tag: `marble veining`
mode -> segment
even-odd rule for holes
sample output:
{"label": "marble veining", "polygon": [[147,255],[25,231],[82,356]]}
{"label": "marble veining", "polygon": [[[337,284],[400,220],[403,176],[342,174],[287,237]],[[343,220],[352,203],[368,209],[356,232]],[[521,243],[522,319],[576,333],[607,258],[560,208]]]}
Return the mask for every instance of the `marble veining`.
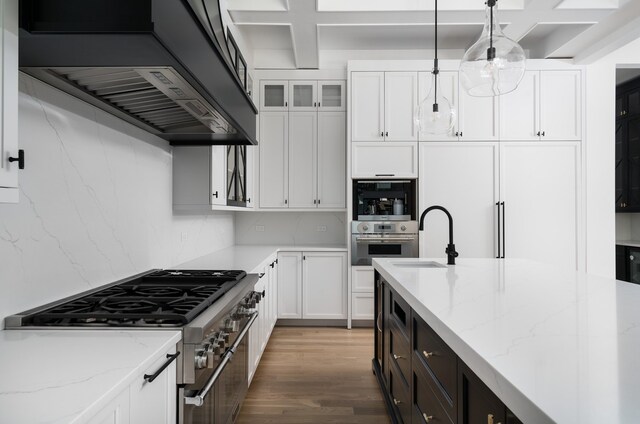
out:
{"label": "marble veining", "polygon": [[410,305],[483,380],[520,419],[527,423],[640,423],[640,362],[638,356],[640,349],[640,286],[583,273],[569,272],[536,262],[514,259],[459,259],[456,265],[445,268],[404,268],[393,266],[399,259],[374,259],[374,266]]}
{"label": "marble veining", "polygon": [[164,268],[233,245],[235,241],[234,214],[226,212],[214,212],[207,214],[174,214],[172,207],[172,151],[168,143],[96,108],[25,75],[20,75],[19,100],[19,141],[26,154],[26,167],[20,174],[20,202],[16,204],[0,204],[0,322],[5,316],[31,308],[153,268]]}

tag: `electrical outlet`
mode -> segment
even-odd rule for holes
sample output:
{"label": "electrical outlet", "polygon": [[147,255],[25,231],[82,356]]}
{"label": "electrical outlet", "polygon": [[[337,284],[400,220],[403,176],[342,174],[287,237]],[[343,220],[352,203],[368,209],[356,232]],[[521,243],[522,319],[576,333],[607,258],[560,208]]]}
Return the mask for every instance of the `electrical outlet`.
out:
{"label": "electrical outlet", "polygon": [[181,235],[181,242],[185,243],[188,239],[188,233],[186,232],[182,232]]}
{"label": "electrical outlet", "polygon": [[319,232],[326,232],[327,230],[327,226],[325,225],[318,225],[316,231]]}
{"label": "electrical outlet", "polygon": [[258,232],[263,232],[265,231],[265,227],[262,225],[256,225],[255,227],[255,231]]}

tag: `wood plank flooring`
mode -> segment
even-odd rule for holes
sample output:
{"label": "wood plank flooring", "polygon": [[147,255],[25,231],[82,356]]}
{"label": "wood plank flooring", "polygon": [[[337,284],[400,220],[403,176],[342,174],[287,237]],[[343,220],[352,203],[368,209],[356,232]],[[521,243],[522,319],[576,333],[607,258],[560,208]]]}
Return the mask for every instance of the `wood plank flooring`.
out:
{"label": "wood plank flooring", "polygon": [[323,423],[386,424],[390,423],[377,382],[372,372],[371,363],[373,355],[373,329],[362,329],[275,327],[248,392],[237,421],[238,424],[300,424]]}

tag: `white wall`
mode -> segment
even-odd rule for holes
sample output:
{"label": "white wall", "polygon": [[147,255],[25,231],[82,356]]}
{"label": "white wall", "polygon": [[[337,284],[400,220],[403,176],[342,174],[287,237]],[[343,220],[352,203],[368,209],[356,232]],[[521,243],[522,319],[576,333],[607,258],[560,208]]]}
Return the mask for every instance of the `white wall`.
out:
{"label": "white wall", "polygon": [[640,64],[640,38],[600,59],[587,67],[586,102],[586,191],[586,213],[587,235],[586,240],[587,272],[611,277],[615,277],[615,239],[616,235],[614,199],[615,175],[614,177],[615,105],[616,64]]}
{"label": "white wall", "polygon": [[[341,245],[346,245],[346,213],[320,212],[252,212],[248,213],[237,213],[236,218],[236,244],[285,245],[316,245],[320,244]],[[318,227],[326,227],[326,231],[318,231]]]}
{"label": "white wall", "polygon": [[123,121],[24,75],[20,76],[19,141],[26,154],[26,167],[20,174],[20,204],[0,204],[0,321],[6,316],[156,267],[168,267],[234,244],[234,216],[228,213],[193,216],[177,216],[172,213],[172,154],[167,143]]}

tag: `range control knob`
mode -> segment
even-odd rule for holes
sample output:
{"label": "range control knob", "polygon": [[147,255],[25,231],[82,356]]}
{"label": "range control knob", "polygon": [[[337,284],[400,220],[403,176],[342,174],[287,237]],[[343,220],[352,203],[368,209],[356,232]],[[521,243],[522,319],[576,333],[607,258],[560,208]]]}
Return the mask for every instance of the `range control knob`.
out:
{"label": "range control knob", "polygon": [[196,352],[195,361],[195,365],[196,369],[202,369],[207,367],[207,355],[204,349],[197,349]]}
{"label": "range control knob", "polygon": [[223,346],[225,345],[223,344],[228,344],[230,339],[229,334],[228,332],[221,332],[219,336],[219,340],[220,340],[224,343],[220,345]]}
{"label": "range control knob", "polygon": [[366,231],[370,228],[366,225],[365,225],[361,228],[365,231]]}
{"label": "range control knob", "polygon": [[225,319],[222,329],[225,333],[228,333],[232,331],[233,329],[232,319],[230,318],[226,318],[228,319]]}
{"label": "range control knob", "polygon": [[401,228],[402,231],[406,231],[406,226],[404,225],[402,225]]}
{"label": "range control knob", "polygon": [[231,332],[234,333],[238,332],[240,327],[240,320],[238,319],[232,319],[231,322]]}

